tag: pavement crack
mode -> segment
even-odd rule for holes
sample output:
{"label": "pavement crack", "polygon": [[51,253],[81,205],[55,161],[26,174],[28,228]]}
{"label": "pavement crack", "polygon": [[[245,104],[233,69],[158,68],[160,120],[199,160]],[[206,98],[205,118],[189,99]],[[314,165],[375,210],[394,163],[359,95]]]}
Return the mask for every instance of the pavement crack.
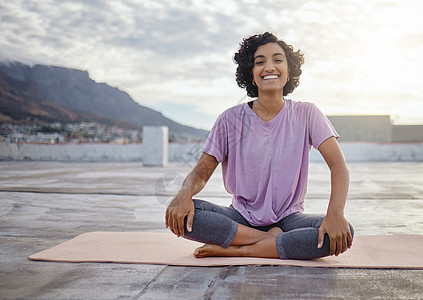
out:
{"label": "pavement crack", "polygon": [[224,279],[226,278],[229,271],[230,266],[225,266],[227,267],[223,267],[221,271],[217,274],[213,280],[211,280],[206,291],[205,292],[203,296],[203,299],[211,299],[215,289],[216,283],[222,279]]}
{"label": "pavement crack", "polygon": [[155,276],[154,277],[141,291],[134,299],[141,299],[142,295],[146,292],[150,285],[156,282],[157,280],[161,275],[169,266],[168,265],[165,267]]}
{"label": "pavement crack", "polygon": [[207,299],[205,300],[211,299],[212,295],[213,294],[216,283],[215,279],[214,281],[213,279],[209,284],[207,289],[204,294],[203,299]]}

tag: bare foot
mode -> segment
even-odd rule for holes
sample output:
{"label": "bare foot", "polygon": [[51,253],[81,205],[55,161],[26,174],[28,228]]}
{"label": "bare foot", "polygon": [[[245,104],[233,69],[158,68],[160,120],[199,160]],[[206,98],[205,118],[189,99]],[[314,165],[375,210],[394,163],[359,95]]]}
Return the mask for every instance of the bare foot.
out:
{"label": "bare foot", "polygon": [[[226,253],[228,249],[226,247],[226,249],[220,246],[212,244],[206,244],[201,247],[197,248],[194,252],[194,257],[199,258],[211,256],[228,256],[228,253]],[[233,247],[235,246],[231,246],[229,247]]]}
{"label": "bare foot", "polygon": [[273,234],[271,235],[277,236],[279,233],[284,232],[278,227],[274,227],[270,229],[266,232],[271,234]]}
{"label": "bare foot", "polygon": [[194,255],[196,258],[200,258],[214,256],[241,256],[264,257],[271,257],[275,258],[279,257],[276,247],[275,242],[275,238],[279,233],[284,232],[278,227],[274,227],[265,232],[256,230],[256,232],[260,233],[261,237],[257,242],[251,244],[239,245],[231,245],[226,248],[213,244],[206,244],[194,250]]}

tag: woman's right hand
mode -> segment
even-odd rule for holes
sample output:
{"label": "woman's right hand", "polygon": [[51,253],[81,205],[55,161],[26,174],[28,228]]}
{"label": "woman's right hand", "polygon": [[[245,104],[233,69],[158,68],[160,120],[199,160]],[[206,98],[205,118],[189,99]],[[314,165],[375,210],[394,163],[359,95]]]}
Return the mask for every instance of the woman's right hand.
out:
{"label": "woman's right hand", "polygon": [[166,215],[165,219],[166,223],[166,228],[169,228],[173,233],[179,237],[184,235],[184,222],[186,216],[187,218],[187,231],[190,232],[192,231],[192,227],[193,219],[195,211],[194,204],[191,197],[189,196],[187,191],[181,190],[174,199],[170,203],[166,210]]}
{"label": "woman's right hand", "polygon": [[202,190],[219,163],[214,156],[208,154],[203,152],[200,157],[194,169],[188,174],[183,183],[182,188],[166,209],[166,215],[165,217],[166,227],[170,229],[173,233],[179,237],[184,235],[184,222],[186,216],[187,218],[187,231],[192,232],[192,226],[195,210],[192,196],[195,195]]}

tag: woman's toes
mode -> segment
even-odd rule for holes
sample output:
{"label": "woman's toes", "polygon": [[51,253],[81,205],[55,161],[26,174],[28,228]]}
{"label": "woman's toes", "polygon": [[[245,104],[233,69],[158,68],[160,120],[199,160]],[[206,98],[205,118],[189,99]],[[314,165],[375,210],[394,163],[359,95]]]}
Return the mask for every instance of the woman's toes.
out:
{"label": "woman's toes", "polygon": [[217,245],[211,244],[206,244],[194,250],[194,256],[198,258],[213,256],[221,256],[225,251],[225,249]]}
{"label": "woman's toes", "polygon": [[210,245],[206,244],[194,250],[194,256],[198,258],[207,256],[208,251],[210,247]]}

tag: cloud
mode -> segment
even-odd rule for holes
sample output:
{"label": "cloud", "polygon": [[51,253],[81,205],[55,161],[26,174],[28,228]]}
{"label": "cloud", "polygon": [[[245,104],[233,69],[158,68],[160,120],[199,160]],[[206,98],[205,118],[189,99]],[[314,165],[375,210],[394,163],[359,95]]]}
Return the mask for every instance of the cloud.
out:
{"label": "cloud", "polygon": [[[237,103],[245,93],[237,87],[234,79],[235,67],[232,57],[243,37],[269,30],[305,52],[306,63],[299,88],[292,95],[293,99],[313,101],[330,111],[356,111],[360,106],[363,113],[390,112],[390,105],[367,106],[367,97],[387,97],[394,103],[393,96],[423,98],[421,71],[423,61],[421,57],[423,28],[419,11],[421,4],[411,1],[354,1],[340,0],[314,1],[229,0],[211,1],[202,0],[160,1],[147,0],[105,1],[66,0],[62,1],[3,1],[0,5],[0,19],[2,30],[0,37],[0,59],[18,60],[27,63],[44,63],[88,70],[95,81],[105,82],[126,91],[137,101],[144,105],[160,108],[167,116],[172,116],[171,104],[168,111],[163,111],[168,103],[188,106],[190,112],[196,112],[205,119],[212,120],[224,109]],[[211,120],[198,126],[209,128]],[[340,107],[338,99],[348,99]],[[179,108],[177,118],[182,115]]]}

